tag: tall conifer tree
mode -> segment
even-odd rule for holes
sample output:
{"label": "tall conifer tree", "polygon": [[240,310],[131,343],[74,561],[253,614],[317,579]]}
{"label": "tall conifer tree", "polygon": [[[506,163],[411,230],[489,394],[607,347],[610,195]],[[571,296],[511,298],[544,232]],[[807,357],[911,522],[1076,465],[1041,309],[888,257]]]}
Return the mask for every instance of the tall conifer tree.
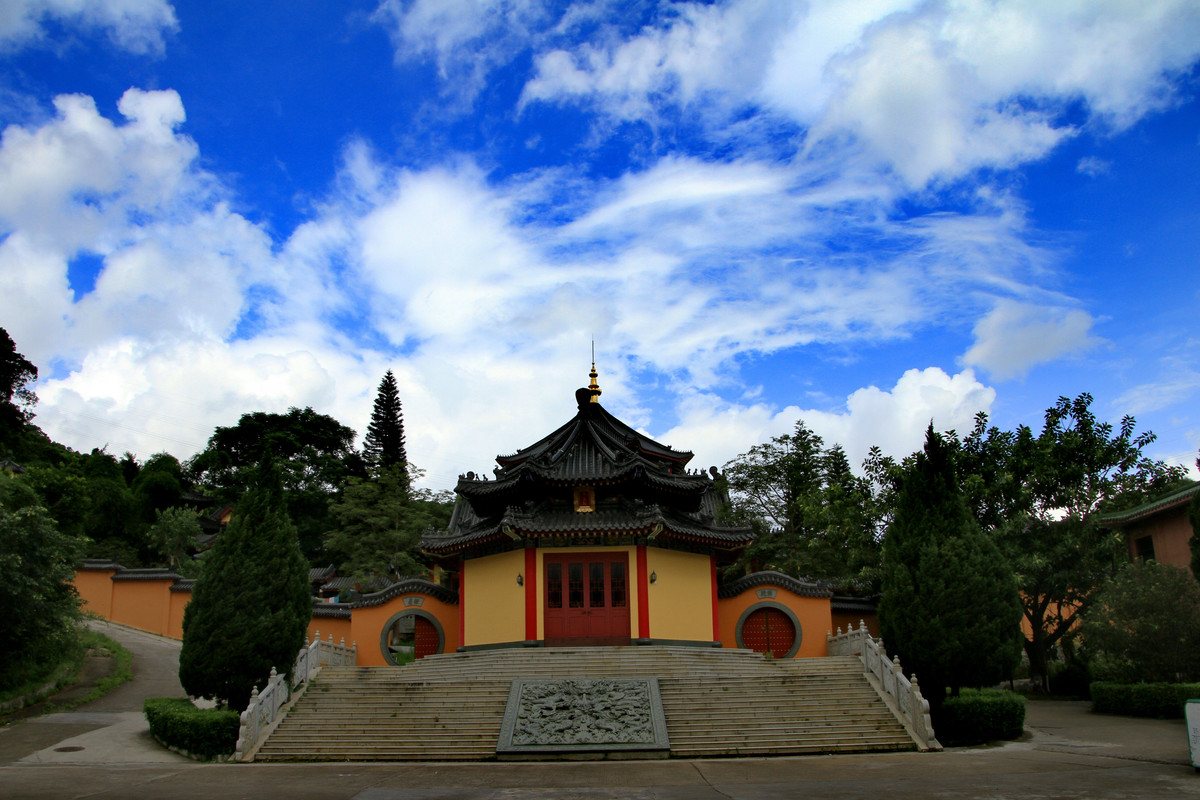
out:
{"label": "tall conifer tree", "polygon": [[282,674],[289,671],[303,643],[312,611],[307,563],[301,553],[296,528],[285,511],[280,473],[272,458],[265,459],[257,479],[236,508],[233,518],[210,553],[184,614],[179,679],[190,696],[214,698],[236,710],[245,709],[254,686],[264,687],[272,667]]}
{"label": "tall conifer tree", "polygon": [[1019,658],[1021,610],[1014,576],[995,543],[980,530],[959,489],[949,448],[930,424],[925,445],[901,481],[894,514],[883,543],[882,594],[878,610],[882,634],[888,650],[898,655],[904,667],[918,676],[925,695],[936,713],[948,687],[956,694],[960,687],[989,685],[1005,677]]}
{"label": "tall conifer tree", "polygon": [[375,474],[397,465],[407,486],[407,459],[405,447],[405,438],[401,403],[395,378],[392,371],[388,370],[379,385],[370,423],[364,438],[364,459]]}

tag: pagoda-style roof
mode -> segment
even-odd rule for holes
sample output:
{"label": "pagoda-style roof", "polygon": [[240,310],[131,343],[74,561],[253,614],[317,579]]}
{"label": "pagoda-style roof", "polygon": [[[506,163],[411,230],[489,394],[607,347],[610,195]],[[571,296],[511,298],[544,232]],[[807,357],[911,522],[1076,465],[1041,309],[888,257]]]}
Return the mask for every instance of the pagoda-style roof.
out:
{"label": "pagoda-style roof", "polygon": [[[726,498],[716,482],[716,468],[707,473],[685,469],[693,454],[666,446],[626,425],[599,405],[597,387],[577,391],[577,415],[550,434],[511,455],[498,456],[494,479],[469,473],[460,477],[456,490],[458,498],[447,532],[424,536],[421,547],[435,556],[518,546],[518,542],[595,545],[598,541],[669,543],[694,549],[738,550],[753,540],[750,528],[718,526],[715,519]],[[572,492],[584,488],[595,498],[594,505],[583,510],[571,502]]]}

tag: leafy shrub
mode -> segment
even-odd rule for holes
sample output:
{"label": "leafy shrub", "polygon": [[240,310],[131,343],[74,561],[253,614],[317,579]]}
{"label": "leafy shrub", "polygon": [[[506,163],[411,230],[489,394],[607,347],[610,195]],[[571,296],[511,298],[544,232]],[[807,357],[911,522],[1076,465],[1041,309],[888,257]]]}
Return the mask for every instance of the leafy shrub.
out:
{"label": "leafy shrub", "polygon": [[208,759],[217,756],[228,755],[234,752],[239,732],[240,716],[237,712],[229,710],[196,708],[188,698],[149,698],[144,701],[144,709],[152,734],[164,745],[182,750],[194,756]]}
{"label": "leafy shrub", "polygon": [[1012,692],[996,690],[970,690],[964,689],[959,696],[946,698],[933,724],[937,738],[945,746],[960,746],[980,744],[995,740],[1014,739],[1020,737],[1024,731],[1025,708],[1025,698]]}
{"label": "leafy shrub", "polygon": [[1091,676],[1087,666],[1078,662],[1074,662],[1052,667],[1049,679],[1050,694],[1065,697],[1076,697],[1084,699],[1090,699]]}
{"label": "leafy shrub", "polygon": [[1094,711],[1126,716],[1162,718],[1183,718],[1187,699],[1200,698],[1200,684],[1162,683],[1121,683],[1098,681],[1091,684],[1091,695]]}

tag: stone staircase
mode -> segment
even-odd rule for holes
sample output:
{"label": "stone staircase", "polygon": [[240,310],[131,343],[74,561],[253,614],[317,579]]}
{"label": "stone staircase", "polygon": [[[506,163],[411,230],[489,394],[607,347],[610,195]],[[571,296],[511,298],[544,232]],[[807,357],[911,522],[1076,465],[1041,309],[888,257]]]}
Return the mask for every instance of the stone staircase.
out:
{"label": "stone staircase", "polygon": [[828,753],[916,749],[913,741],[869,683],[856,656],[772,661],[748,650],[674,647],[512,649],[438,655],[399,668],[325,667],[256,754],[256,761],[493,760],[512,679],[522,678],[657,677],[673,758]]}

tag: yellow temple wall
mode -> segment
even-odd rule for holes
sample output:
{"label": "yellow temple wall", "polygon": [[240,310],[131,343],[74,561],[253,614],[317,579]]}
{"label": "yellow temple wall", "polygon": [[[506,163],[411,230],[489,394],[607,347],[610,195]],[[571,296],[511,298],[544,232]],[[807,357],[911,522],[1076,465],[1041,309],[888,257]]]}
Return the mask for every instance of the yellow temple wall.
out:
{"label": "yellow temple wall", "polygon": [[[386,666],[387,662],[383,653],[382,638],[389,623],[396,614],[411,613],[434,618],[442,630],[442,653],[454,653],[461,644],[459,628],[459,610],[457,605],[451,605],[419,592],[401,594],[378,606],[360,607],[354,609],[350,625],[352,635],[346,635],[347,646],[353,642],[357,645],[357,666]],[[333,629],[327,632],[323,623],[320,627],[324,639]],[[338,634],[334,636],[337,643],[344,634]],[[515,572],[512,580],[515,586]]]}
{"label": "yellow temple wall", "polygon": [[515,550],[499,554],[466,560],[462,568],[462,580],[464,600],[463,646],[472,646],[521,641],[525,640],[525,588],[517,583],[517,576],[524,572],[524,550]]}
{"label": "yellow temple wall", "polygon": [[107,619],[111,618],[113,587],[112,576],[117,572],[114,568],[103,570],[77,570],[74,581],[74,585],[81,602],[83,612],[96,614],[103,618]]}
{"label": "yellow temple wall", "polygon": [[712,575],[711,558],[706,555],[647,547],[647,570],[657,576],[656,581],[648,586],[649,618],[649,635],[653,639],[712,642],[713,638]]}
{"label": "yellow temple wall", "polygon": [[[113,581],[113,597],[110,617],[111,621],[141,630],[165,636],[170,635],[170,608],[169,587],[174,583],[174,579]],[[181,638],[180,631],[172,638]]]}
{"label": "yellow temple wall", "polygon": [[[799,624],[800,646],[794,658],[827,657],[827,634],[833,630],[831,605],[829,597],[809,597],[795,594],[781,585],[765,584],[745,591],[735,597],[720,599],[719,604],[719,624],[720,640],[724,647],[737,647],[736,630],[738,621],[745,612],[756,606],[773,605],[786,607],[794,614]],[[769,596],[765,590],[774,590],[774,594]]]}

